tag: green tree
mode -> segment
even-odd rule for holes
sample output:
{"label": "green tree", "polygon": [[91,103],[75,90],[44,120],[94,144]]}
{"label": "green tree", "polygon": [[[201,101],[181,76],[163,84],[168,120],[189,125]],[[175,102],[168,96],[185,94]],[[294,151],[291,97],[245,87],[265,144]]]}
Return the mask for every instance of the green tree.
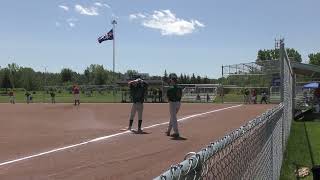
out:
{"label": "green tree", "polygon": [[316,65],[320,66],[320,53],[316,53],[314,54],[310,54],[308,55],[309,59],[309,64]]}
{"label": "green tree", "polygon": [[90,72],[88,68],[86,70],[85,68],[84,75],[86,79],[86,83],[89,83],[90,81]]}
{"label": "green tree", "polygon": [[296,50],[292,48],[287,48],[288,57],[292,60],[298,62],[302,62],[302,58],[300,53]]}
{"label": "green tree", "polygon": [[3,71],[3,76],[1,80],[1,88],[5,88],[7,92],[8,87],[9,88],[12,88],[13,87],[10,80],[10,70],[8,68],[4,68]]}
{"label": "green tree", "polygon": [[163,80],[164,82],[168,82],[168,75],[166,69],[164,73]]}
{"label": "green tree", "polygon": [[98,65],[100,66],[97,66],[94,72],[94,83],[97,85],[102,85],[106,84],[107,78],[107,73],[103,66],[102,65]]}
{"label": "green tree", "polygon": [[60,75],[61,73],[61,79],[63,83],[67,82],[71,82],[72,78],[73,71],[72,70],[67,68],[64,68],[62,69]]}
{"label": "green tree", "polygon": [[183,76],[184,82],[186,84],[190,83],[189,82],[188,78],[186,74],[184,74],[184,78]]}
{"label": "green tree", "polygon": [[36,75],[35,71],[31,68],[20,68],[19,73],[23,74],[22,75],[20,81],[19,86],[25,88],[27,91],[36,90],[40,85],[36,83],[40,81],[36,81]]}
{"label": "green tree", "polygon": [[[279,49],[265,49],[263,50],[259,50],[257,56],[257,61],[269,60],[275,60],[279,59],[280,54]],[[289,58],[294,61],[298,62],[302,62],[302,59],[300,53],[296,50],[292,48],[287,48],[286,50]]]}
{"label": "green tree", "polygon": [[128,78],[132,79],[134,76],[138,74],[138,71],[134,70],[127,70],[126,74]]}
{"label": "green tree", "polygon": [[196,79],[196,83],[199,84],[203,83],[202,82],[202,80],[201,76],[198,75]]}
{"label": "green tree", "polygon": [[9,72],[9,77],[12,87],[15,88],[15,84],[17,81],[18,80],[17,73],[19,70],[19,66],[15,63],[10,63],[12,64],[8,64],[8,68],[10,73]]}
{"label": "green tree", "polygon": [[181,73],[178,79],[178,82],[181,84],[185,83],[184,82],[183,76],[182,73]]}
{"label": "green tree", "polygon": [[191,79],[189,75],[186,76],[187,82],[187,84],[191,84],[191,82],[192,84]]}
{"label": "green tree", "polygon": [[190,82],[191,84],[195,84],[196,82],[196,78],[194,73],[193,72]]}
{"label": "green tree", "polygon": [[208,77],[206,75],[203,80],[203,83],[206,84],[210,83],[210,81]]}
{"label": "green tree", "polygon": [[108,78],[108,72],[104,67],[103,65],[93,64],[91,64],[85,71],[84,73],[86,78],[90,84],[99,85],[101,85],[106,84],[109,79]]}

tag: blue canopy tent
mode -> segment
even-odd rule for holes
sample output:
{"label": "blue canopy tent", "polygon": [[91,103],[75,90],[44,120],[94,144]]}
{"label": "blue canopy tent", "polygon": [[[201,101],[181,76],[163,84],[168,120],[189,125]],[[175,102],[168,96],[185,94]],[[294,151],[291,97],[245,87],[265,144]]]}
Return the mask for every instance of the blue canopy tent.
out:
{"label": "blue canopy tent", "polygon": [[305,89],[315,89],[320,88],[320,83],[319,83],[313,82],[315,83],[310,83],[303,86]]}

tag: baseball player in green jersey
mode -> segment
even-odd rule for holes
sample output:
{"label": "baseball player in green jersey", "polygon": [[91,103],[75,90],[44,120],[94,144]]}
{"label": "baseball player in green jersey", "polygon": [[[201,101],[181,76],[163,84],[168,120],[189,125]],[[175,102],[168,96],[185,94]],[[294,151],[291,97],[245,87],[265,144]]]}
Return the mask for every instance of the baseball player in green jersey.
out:
{"label": "baseball player in green jersey", "polygon": [[172,129],[173,129],[173,133],[171,136],[175,138],[176,138],[180,137],[178,128],[177,115],[181,105],[180,100],[181,102],[182,92],[182,88],[178,86],[177,85],[177,75],[173,73],[169,75],[170,82],[170,87],[167,91],[167,97],[169,102],[170,120],[168,128],[165,135],[170,136],[171,130]]}
{"label": "baseball player in green jersey", "polygon": [[55,102],[55,92],[53,90],[50,92],[51,100],[52,104],[55,104],[56,100]]}
{"label": "baseball player in green jersey", "polygon": [[131,130],[136,112],[138,112],[138,129],[137,133],[142,133],[142,128],[141,130],[142,123],[143,105],[146,93],[147,93],[148,84],[146,82],[139,78],[136,78],[138,79],[129,82],[128,84],[130,89],[130,93],[132,98],[132,102],[133,102],[129,119],[129,123],[128,130]]}

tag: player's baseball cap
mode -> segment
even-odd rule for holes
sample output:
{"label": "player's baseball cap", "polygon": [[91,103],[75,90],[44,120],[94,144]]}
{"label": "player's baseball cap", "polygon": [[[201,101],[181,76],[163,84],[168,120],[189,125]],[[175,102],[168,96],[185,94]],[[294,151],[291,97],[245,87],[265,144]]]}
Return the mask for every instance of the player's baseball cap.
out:
{"label": "player's baseball cap", "polygon": [[134,79],[141,79],[141,75],[137,74],[136,74],[131,77]]}
{"label": "player's baseball cap", "polygon": [[175,73],[171,73],[169,76],[169,79],[176,81],[177,81],[177,75]]}

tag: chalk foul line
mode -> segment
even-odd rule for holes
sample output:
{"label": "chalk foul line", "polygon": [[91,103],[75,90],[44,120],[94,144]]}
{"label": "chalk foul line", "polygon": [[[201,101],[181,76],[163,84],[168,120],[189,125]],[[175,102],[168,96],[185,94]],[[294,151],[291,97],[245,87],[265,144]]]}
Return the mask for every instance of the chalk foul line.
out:
{"label": "chalk foul line", "polygon": [[[96,138],[80,143],[67,146],[59,148],[53,149],[49,151],[44,152],[28,156],[23,157],[21,158],[8,161],[0,163],[0,167],[3,166],[15,163],[26,160],[50,154],[57,152],[66,150],[85,145],[91,143],[100,141],[127,134],[131,133],[132,132],[128,130],[126,131],[114,134]],[[241,106],[243,105],[234,105],[236,106],[232,106],[224,108],[214,110],[206,112],[187,116],[182,118],[177,121],[181,122],[196,117],[202,116],[213,113],[230,109],[236,108]],[[148,129],[164,125],[168,124],[168,122],[164,122],[164,123],[155,124],[150,126],[145,127],[142,129]]]}

